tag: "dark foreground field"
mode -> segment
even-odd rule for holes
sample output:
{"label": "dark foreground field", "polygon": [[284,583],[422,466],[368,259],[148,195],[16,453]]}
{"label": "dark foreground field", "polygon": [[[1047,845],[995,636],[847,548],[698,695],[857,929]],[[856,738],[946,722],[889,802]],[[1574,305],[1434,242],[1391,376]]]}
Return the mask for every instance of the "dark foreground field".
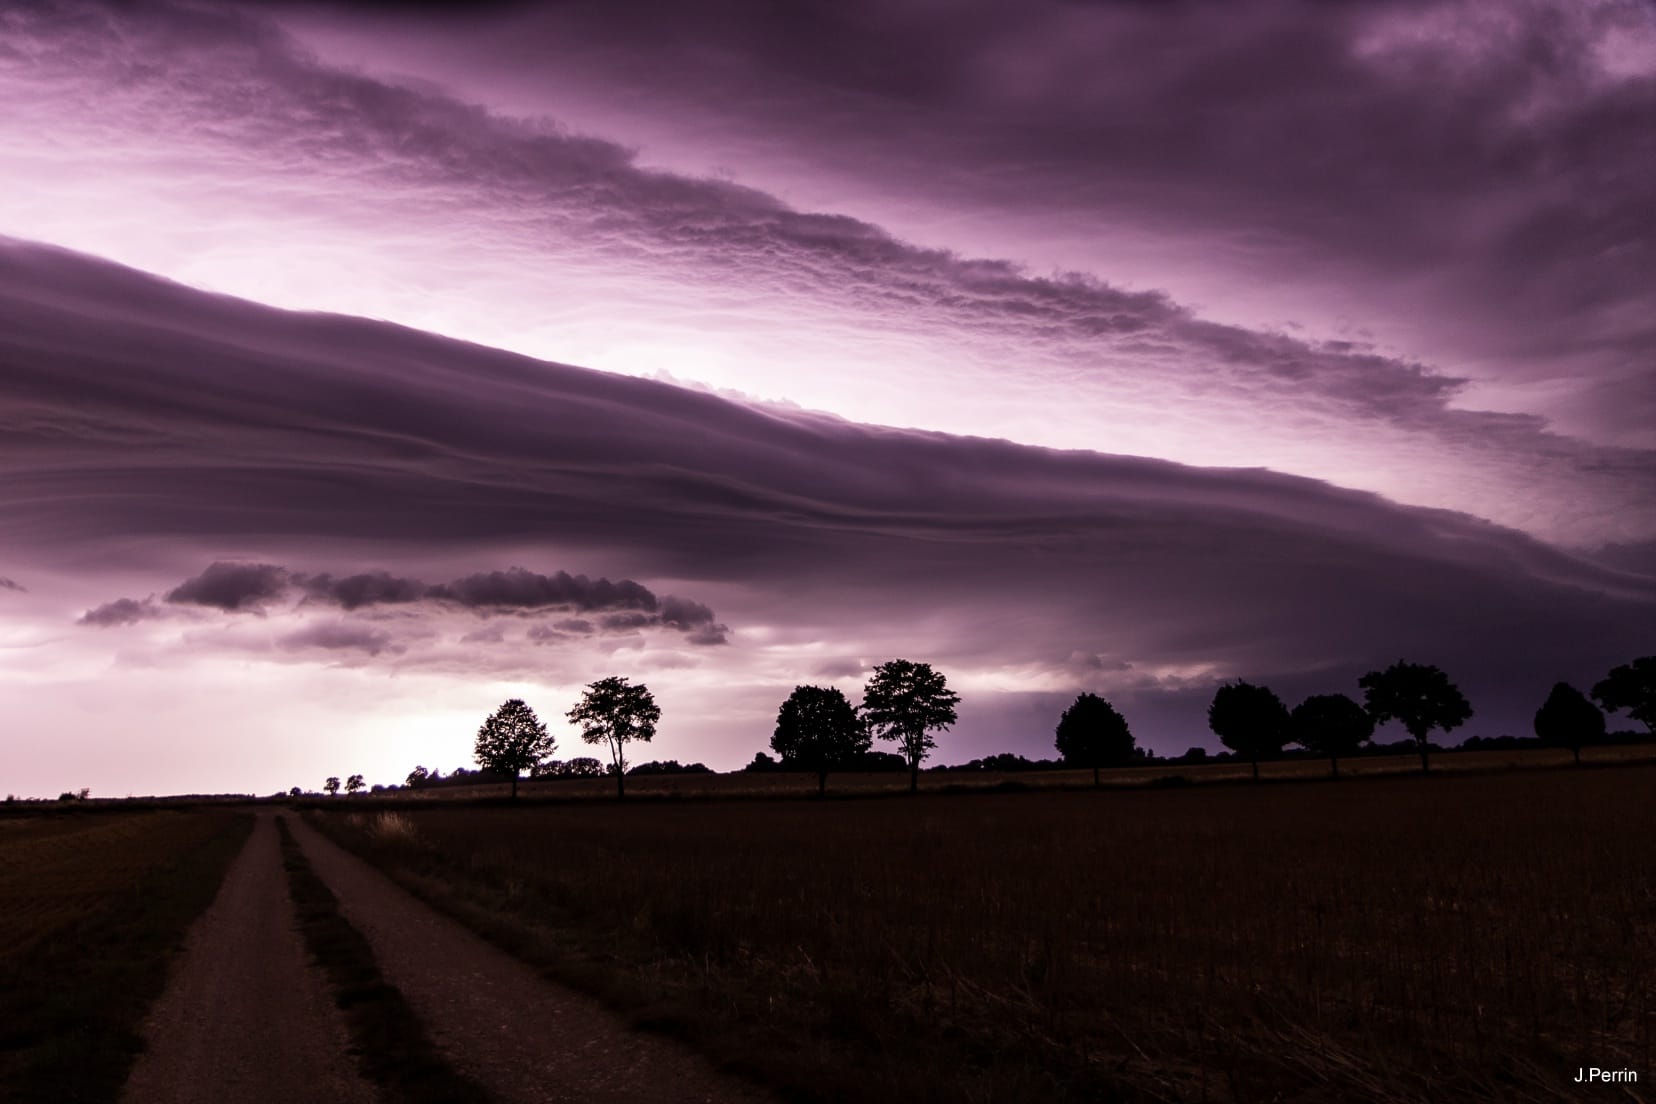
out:
{"label": "dark foreground field", "polygon": [[[1578,1067],[1653,1071],[1651,1032],[1656,1005],[1656,766],[1287,785],[1198,787],[1160,791],[1038,792],[816,802],[759,800],[432,809],[321,817],[328,829],[425,896],[527,958],[806,1100],[1274,1100],[1369,1101],[1582,1099]],[[1621,1099],[1643,1099],[1636,1085],[1615,1087]]]}
{"label": "dark foreground field", "polygon": [[166,982],[168,966],[189,925],[214,896],[225,869],[244,841],[251,818],[227,811],[158,811],[130,813],[64,813],[0,818],[0,1100],[14,1102],[113,1101],[140,1046],[139,1022]]}

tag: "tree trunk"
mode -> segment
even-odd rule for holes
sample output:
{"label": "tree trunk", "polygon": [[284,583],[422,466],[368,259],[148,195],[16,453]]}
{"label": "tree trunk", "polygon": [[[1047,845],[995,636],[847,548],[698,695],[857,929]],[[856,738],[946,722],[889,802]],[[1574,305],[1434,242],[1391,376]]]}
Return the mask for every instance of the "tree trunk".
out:
{"label": "tree trunk", "polygon": [[827,771],[819,771],[819,799],[825,798]]}
{"label": "tree trunk", "polygon": [[1429,773],[1428,744],[1426,738],[1419,738],[1418,741],[1423,773]]}
{"label": "tree trunk", "polygon": [[1338,763],[1337,757],[1331,755],[1331,777],[1336,780],[1339,778]]}
{"label": "tree trunk", "polygon": [[612,761],[615,768],[618,800],[624,800],[624,760],[618,748],[612,757]]}
{"label": "tree trunk", "polygon": [[511,779],[511,800],[516,801],[517,797],[518,774],[515,770]]}
{"label": "tree trunk", "polygon": [[1575,745],[1572,749],[1575,765],[1579,767],[1581,764],[1581,748]]}
{"label": "tree trunk", "polygon": [[1255,759],[1251,760],[1253,781],[1258,782],[1260,777],[1259,770],[1259,763],[1256,757]]}
{"label": "tree trunk", "polygon": [[1100,787],[1100,775],[1098,766],[1094,765],[1093,769],[1094,777],[1094,783],[1095,789]]}
{"label": "tree trunk", "polygon": [[918,760],[911,760],[911,794],[917,794],[918,790]]}

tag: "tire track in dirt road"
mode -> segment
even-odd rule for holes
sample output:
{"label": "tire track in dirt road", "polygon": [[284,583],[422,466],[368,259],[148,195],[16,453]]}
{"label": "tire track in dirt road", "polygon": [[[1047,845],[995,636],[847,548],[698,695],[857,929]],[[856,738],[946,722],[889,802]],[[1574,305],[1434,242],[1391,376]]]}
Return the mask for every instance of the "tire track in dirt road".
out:
{"label": "tire track in dirt road", "polygon": [[671,1040],[634,1031],[623,1019],[588,997],[549,982],[532,969],[410,895],[385,876],[294,817],[289,824],[314,870],[337,896],[344,916],[368,938],[385,979],[404,994],[448,1063],[483,1086],[504,1104],[574,1101],[595,1104],[762,1104],[775,1098],[744,1081],[725,1075],[696,1053]]}
{"label": "tire track in dirt road", "polygon": [[326,1101],[341,1104],[374,1104],[378,1095],[358,1074],[348,1051],[348,1034],[318,971],[309,964],[296,923],[271,812],[261,811],[245,846],[229,868],[215,900],[192,927],[168,985],[144,1023],[145,1050],[136,1063],[121,1094],[121,1104],[292,1104],[296,1101]]}

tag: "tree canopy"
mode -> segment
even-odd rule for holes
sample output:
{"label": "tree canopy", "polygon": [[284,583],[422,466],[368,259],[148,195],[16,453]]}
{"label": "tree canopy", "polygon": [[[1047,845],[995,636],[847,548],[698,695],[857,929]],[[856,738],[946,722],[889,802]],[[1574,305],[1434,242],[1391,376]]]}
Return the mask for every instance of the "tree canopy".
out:
{"label": "tree canopy", "polygon": [[1123,766],[1133,762],[1136,746],[1127,721],[1106,699],[1091,693],[1081,693],[1061,716],[1055,729],[1055,746],[1066,765],[1092,768],[1095,787],[1099,785],[1099,771],[1101,767]]}
{"label": "tree canopy", "polygon": [[635,741],[652,741],[661,712],[648,688],[644,684],[632,685],[626,677],[612,676],[595,681],[588,686],[581,701],[566,714],[569,721],[580,727],[582,740],[590,745],[607,744],[611,753],[619,798],[624,798],[625,744]]}
{"label": "tree canopy", "polygon": [[1289,713],[1282,701],[1267,687],[1239,680],[1219,686],[1208,709],[1209,726],[1227,748],[1249,759],[1256,781],[1259,776],[1258,763],[1261,758],[1278,756],[1288,739]]}
{"label": "tree canopy", "polygon": [[1604,709],[1612,712],[1626,710],[1633,719],[1643,722],[1651,732],[1656,733],[1656,656],[1646,656],[1612,669],[1605,678],[1594,685],[1591,691],[1592,696]]}
{"label": "tree canopy", "polygon": [[1289,719],[1290,740],[1315,753],[1328,756],[1332,775],[1338,777],[1338,759],[1355,754],[1374,731],[1374,719],[1355,701],[1342,693],[1310,696],[1292,710]]}
{"label": "tree canopy", "polygon": [[1429,770],[1428,737],[1432,729],[1453,730],[1472,716],[1472,708],[1462,693],[1442,670],[1434,666],[1400,661],[1381,671],[1371,671],[1359,678],[1359,685],[1364,691],[1366,709],[1378,724],[1397,719],[1416,741],[1424,771]]}
{"label": "tree canopy", "polygon": [[868,725],[881,739],[896,741],[909,767],[911,775],[911,792],[917,792],[919,765],[936,745],[930,731],[945,729],[955,723],[959,696],[948,689],[945,677],[928,664],[896,659],[878,666],[865,688],[861,713]]}
{"label": "tree canopy", "polygon": [[1536,736],[1549,745],[1571,749],[1576,763],[1580,764],[1580,752],[1584,745],[1602,740],[1606,730],[1604,714],[1580,691],[1566,682],[1557,682],[1543,704],[1536,712],[1533,723]]}
{"label": "tree canopy", "polygon": [[521,772],[531,771],[555,751],[555,739],[527,704],[520,699],[506,700],[484,723],[478,731],[474,752],[476,760],[484,770],[509,776],[511,783],[511,795],[516,799],[518,778]]}
{"label": "tree canopy", "polygon": [[809,770],[818,776],[820,797],[824,792],[829,771],[849,768],[870,748],[872,736],[859,713],[839,689],[800,685],[796,687],[780,707],[771,745],[786,768]]}
{"label": "tree canopy", "polygon": [[329,776],[325,781],[323,788],[330,795],[337,795],[341,785],[340,780],[337,776]]}

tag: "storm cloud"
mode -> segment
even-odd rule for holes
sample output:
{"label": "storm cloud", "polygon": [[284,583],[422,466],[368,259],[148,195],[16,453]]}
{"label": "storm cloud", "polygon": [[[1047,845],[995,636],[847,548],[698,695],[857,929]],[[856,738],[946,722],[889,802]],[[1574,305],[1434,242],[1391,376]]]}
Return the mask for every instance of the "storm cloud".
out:
{"label": "storm cloud", "polygon": [[328,56],[437,79],[461,96],[521,114],[554,113],[574,125],[615,134],[683,172],[721,168],[814,205],[856,211],[907,238],[948,240],[985,255],[1019,257],[1043,269],[1103,272],[1204,304],[1226,318],[1303,323],[1326,338],[1379,345],[1472,375],[1473,393],[1625,444],[1652,445],[1652,287],[1647,277],[1656,189],[1649,119],[1656,106],[1656,12],[1642,0],[1408,0],[1347,5],[1296,0],[1166,3],[808,2],[777,9],[755,0],[626,8],[577,0],[555,5],[519,5],[486,20],[389,19],[307,4],[283,21]]}
{"label": "storm cloud", "polygon": [[[197,559],[210,548],[251,550],[241,563],[216,564],[170,592],[239,619],[284,579],[293,597],[366,618],[424,603],[474,615],[503,610],[598,611],[587,627],[653,623],[682,632],[684,644],[715,643],[725,633],[709,606],[622,582],[519,570],[471,572],[434,585],[395,565],[517,558],[524,547],[565,563],[599,563],[706,592],[746,646],[719,649],[747,681],[779,682],[917,652],[957,669],[980,693],[1052,693],[1085,684],[1148,701],[1192,701],[1222,676],[1270,677],[1287,687],[1327,685],[1403,655],[1443,664],[1461,676],[1489,724],[1514,725],[1534,708],[1527,691],[1564,677],[1582,680],[1647,649],[1656,595],[1652,574],[1606,568],[1468,515],[1400,506],[1374,495],[1260,470],[1206,470],[1149,460],[864,426],[521,357],[372,322],[281,311],[196,292],[61,251],[12,244],[2,252],[0,353],[9,365],[0,430],[0,519],[21,565],[72,560],[86,570],[129,570],[134,543]],[[374,623],[361,632],[319,627],[280,644],[394,660],[395,625]],[[493,649],[471,649],[443,661],[483,670]],[[323,572],[348,556],[392,565]],[[543,631],[583,637],[567,618]]]}
{"label": "storm cloud", "polygon": [[[661,10],[661,28],[685,26],[684,42],[578,4],[491,31],[495,42],[520,32],[525,59],[549,42],[603,43],[619,69],[787,107],[800,137],[865,168],[863,194],[926,178],[940,226],[953,218],[950,195],[1019,221],[1012,194],[1030,195],[1049,237],[1075,224],[1200,227],[1187,270],[1223,270],[1238,251],[1271,264],[1230,266],[1234,286],[1265,287],[1296,271],[1296,288],[1368,287],[1391,316],[1426,301],[1434,332],[1484,334],[1472,348],[1409,332],[1293,331],[1272,317],[1209,318],[1168,293],[1114,281],[1106,236],[1089,255],[1029,268],[1004,254],[915,241],[843,210],[810,211],[734,181],[650,168],[625,144],[328,64],[264,20],[159,3],[134,12],[66,2],[8,12],[0,75],[12,141],[44,151],[5,200],[4,222],[165,272],[288,305],[339,308],[622,371],[661,373],[880,422],[1216,465],[1268,467],[1471,513],[1578,547],[1652,539],[1656,475],[1650,448],[1648,281],[1632,279],[1649,248],[1637,211],[1649,208],[1648,83],[1588,67],[1603,45],[1639,31],[1610,6],[1526,21],[1486,48],[1455,34],[1415,35],[1436,17],[1420,5],[1274,5],[1244,33],[1210,5],[1049,5],[1011,35],[1004,8],[846,5],[779,22],[740,2],[694,18]],[[85,147],[123,158],[117,196],[48,151]],[[214,244],[185,257],[143,228],[160,218]],[[680,58],[702,49],[735,67],[722,82]],[[1369,276],[1337,269],[1312,241]],[[1513,180],[1497,203],[1485,185]]]}
{"label": "storm cloud", "polygon": [[217,562],[168,592],[166,599],[170,603],[206,606],[228,611],[255,610],[285,593],[289,584],[289,575],[283,568],[269,564]]}
{"label": "storm cloud", "polygon": [[613,583],[607,579],[590,580],[584,576],[573,576],[561,571],[552,576],[541,575],[517,567],[509,570],[474,574],[451,583],[429,588],[429,596],[474,608],[509,607],[528,609],[556,607],[587,611],[603,609],[635,609],[653,611],[658,605],[655,595],[636,582],[625,580]]}
{"label": "storm cloud", "polygon": [[[661,598],[634,580],[591,579],[561,571],[548,576],[519,567],[475,573],[448,583],[430,584],[377,569],[338,577],[328,573],[309,575],[276,564],[218,561],[166,593],[167,604],[206,607],[229,613],[251,612],[263,616],[279,602],[297,594],[301,600],[287,612],[302,612],[316,604],[336,606],[350,614],[381,606],[408,607],[421,603],[440,610],[460,609],[481,615],[502,614],[530,615],[548,611],[626,611],[607,614],[601,623],[606,630],[625,631],[662,627],[687,634],[692,644],[723,643],[728,630],[707,605],[672,595]],[[387,649],[401,655],[405,648],[389,648],[390,635],[344,622],[319,622],[280,639],[282,646],[356,647],[374,656]],[[90,609],[78,619],[81,624],[110,628],[166,616],[166,610],[151,599],[120,598]],[[549,626],[531,626],[527,637],[540,641],[593,632],[591,621],[566,617]],[[466,640],[490,639],[468,633]]]}

